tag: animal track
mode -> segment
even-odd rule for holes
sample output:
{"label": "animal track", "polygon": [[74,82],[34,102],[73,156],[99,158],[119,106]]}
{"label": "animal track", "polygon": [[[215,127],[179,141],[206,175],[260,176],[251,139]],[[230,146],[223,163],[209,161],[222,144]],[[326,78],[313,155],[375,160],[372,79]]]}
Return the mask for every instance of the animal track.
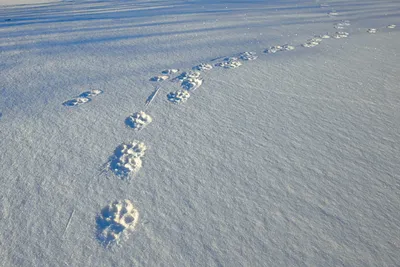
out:
{"label": "animal track", "polygon": [[256,60],[259,57],[257,57],[255,52],[244,52],[240,54],[239,57],[241,60],[248,61]]}
{"label": "animal track", "polygon": [[184,72],[179,75],[176,77],[172,79],[172,81],[179,82],[181,82],[188,79],[193,78],[199,78],[200,76],[200,72],[196,71],[191,71],[187,72]]}
{"label": "animal track", "polygon": [[351,21],[345,20],[342,21],[334,24],[334,28],[339,29],[343,29],[351,25],[350,22]]}
{"label": "animal track", "polygon": [[130,200],[124,200],[120,201],[115,201],[111,203],[102,209],[100,214],[96,217],[97,231],[96,235],[99,242],[106,247],[108,247],[114,244],[118,244],[120,240],[128,238],[130,233],[134,230],[139,218],[139,213]]}
{"label": "animal track", "polygon": [[160,75],[158,76],[157,76],[150,78],[150,81],[158,82],[160,81],[164,81],[170,78],[169,77],[168,75]]}
{"label": "animal track", "polygon": [[195,90],[201,86],[203,82],[203,79],[199,78],[188,78],[190,79],[183,80],[181,84],[181,87],[186,90],[190,91],[194,91]]}
{"label": "animal track", "polygon": [[281,46],[280,45],[274,46],[273,46],[265,50],[264,53],[275,53],[283,51],[291,51],[295,49],[295,47],[287,44]]}
{"label": "animal track", "polygon": [[179,69],[168,69],[163,71],[160,73],[168,75],[177,73],[178,71],[179,73]]}
{"label": "animal track", "polygon": [[345,32],[336,32],[336,33],[332,35],[332,38],[336,39],[347,38],[349,35],[349,33]]}
{"label": "animal track", "polygon": [[79,96],[63,102],[62,105],[67,106],[77,106],[91,101],[91,98],[89,97],[94,97],[98,95],[103,93],[103,91],[98,89],[93,89],[95,90],[88,91],[82,92],[84,93],[79,94]]}
{"label": "animal track", "polygon": [[214,67],[210,64],[206,63],[202,63],[198,65],[193,67],[192,70],[197,71],[207,71],[212,69]]}
{"label": "animal track", "polygon": [[[130,200],[123,200],[121,201],[114,201],[102,209],[100,214],[96,217],[97,229],[97,238],[102,245],[108,246],[119,242],[123,236],[128,237],[129,233],[134,230],[139,218],[139,213]],[[180,73],[180,69],[167,69],[162,71],[160,75],[150,78],[150,81],[158,82],[167,80],[176,75],[171,81],[180,82],[181,89],[174,92],[170,92],[167,96],[167,100],[175,104],[185,103],[190,97],[190,93],[198,88],[203,84],[200,71],[208,71],[212,69],[213,65],[206,63],[202,63],[192,67],[192,71]],[[109,158],[108,165],[109,169],[122,179],[128,179],[138,172],[142,166],[142,160],[147,149],[144,142],[135,141],[128,143],[123,143],[116,148],[113,155]],[[225,58],[214,66],[230,69],[240,67],[243,61],[249,61],[258,59],[255,52],[244,52],[231,57]],[[152,122],[152,118],[142,110],[129,116],[125,121],[126,125],[138,131],[144,128]],[[325,39],[333,38],[337,39],[349,37],[349,33],[342,31],[338,31],[332,35],[324,34],[308,40],[301,46],[306,47],[314,47],[318,45]],[[76,106],[91,101],[90,97],[103,93],[100,89],[84,92],[77,97],[64,102],[63,105],[68,106]],[[286,45],[278,45],[265,49],[264,53],[274,53],[294,50],[296,46]],[[351,25],[349,21],[345,20],[334,24],[334,28],[341,30]],[[149,105],[153,100],[160,90],[158,86],[147,99],[145,105]],[[334,17],[339,15],[336,11],[333,10],[327,14]],[[376,33],[377,29],[368,29],[367,33]],[[386,27],[392,29],[397,26],[393,24]],[[221,57],[211,60],[221,60]],[[327,7],[330,5],[323,5]]]}
{"label": "animal track", "polygon": [[331,36],[326,34],[325,34],[318,36],[322,39],[327,39],[331,38]]}
{"label": "animal track", "polygon": [[93,89],[95,90],[87,91],[86,91],[80,94],[79,97],[85,98],[92,97],[96,96],[103,93],[103,91],[98,89]]}
{"label": "animal track", "polygon": [[314,38],[307,40],[307,42],[301,45],[304,47],[309,48],[314,47],[318,45],[322,42],[323,39],[319,37],[314,37]]}
{"label": "animal track", "polygon": [[173,103],[176,104],[184,103],[185,102],[189,99],[190,95],[190,93],[186,90],[177,90],[179,91],[169,93],[167,96],[168,100]]}
{"label": "animal track", "polygon": [[225,68],[230,69],[236,68],[242,65],[242,64],[238,59],[237,57],[230,57],[226,58],[221,62],[214,65],[216,66]]}
{"label": "animal track", "polygon": [[77,106],[88,102],[92,100],[91,99],[86,97],[76,97],[78,98],[74,98],[66,101],[62,103],[65,106]]}
{"label": "animal track", "polygon": [[128,143],[124,143],[117,147],[114,152],[114,155],[110,158],[108,163],[110,170],[114,172],[118,176],[123,179],[128,179],[139,171],[142,166],[142,159],[144,155],[147,148],[144,143],[135,140],[135,141]]}
{"label": "animal track", "polygon": [[273,46],[265,50],[264,53],[275,53],[281,51],[282,51],[282,47],[278,45],[279,46]]}
{"label": "animal track", "polygon": [[127,117],[125,121],[126,125],[134,129],[139,131],[145,127],[152,122],[152,117],[144,112],[142,111],[134,113],[131,116]]}

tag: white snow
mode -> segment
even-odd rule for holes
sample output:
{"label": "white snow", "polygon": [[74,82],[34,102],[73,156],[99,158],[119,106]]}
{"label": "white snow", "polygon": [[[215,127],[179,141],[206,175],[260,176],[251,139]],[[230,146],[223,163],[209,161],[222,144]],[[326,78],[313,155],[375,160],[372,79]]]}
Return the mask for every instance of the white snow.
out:
{"label": "white snow", "polygon": [[[400,34],[398,27],[400,2],[391,0],[168,0],[114,0],[94,1],[85,0],[21,5],[14,1],[0,2],[12,5],[0,6],[0,251],[1,267],[79,266],[397,266],[400,261],[400,163],[399,52]],[[126,116],[141,110],[153,118],[150,126],[136,132],[125,125]],[[273,54],[263,53],[266,48],[289,43],[295,50]],[[135,225],[123,219],[122,206],[134,208]],[[181,88],[182,82],[201,79],[201,85],[196,91]],[[199,72],[190,71],[199,63],[222,66]],[[100,213],[108,203],[119,211],[110,216]],[[130,238],[109,246],[118,240],[121,224]],[[164,81],[152,82],[149,78],[169,75]],[[98,223],[102,215],[111,224]],[[79,105],[62,105],[69,100]],[[376,34],[369,34],[367,29],[376,29]],[[313,47],[303,48],[309,42]]]}
{"label": "white snow", "polygon": [[60,0],[0,0],[0,6],[9,6],[26,5],[30,5],[45,4],[55,2],[60,2]]}

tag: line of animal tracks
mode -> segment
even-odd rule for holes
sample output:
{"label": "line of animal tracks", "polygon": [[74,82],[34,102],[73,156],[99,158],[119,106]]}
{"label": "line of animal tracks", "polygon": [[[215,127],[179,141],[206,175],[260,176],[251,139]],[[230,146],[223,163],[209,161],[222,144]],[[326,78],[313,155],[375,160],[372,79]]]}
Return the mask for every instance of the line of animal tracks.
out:
{"label": "line of animal tracks", "polygon": [[[203,73],[211,71],[215,68],[222,68],[228,70],[238,68],[250,61],[256,60],[269,54],[282,53],[292,53],[299,49],[311,49],[330,39],[341,39],[351,37],[347,30],[352,25],[347,19],[333,24],[333,33],[323,33],[317,36],[313,36],[301,44],[275,44],[258,53],[254,52],[241,52],[228,57],[224,57],[195,65],[191,70],[170,69],[162,70],[153,77],[149,78],[149,82],[155,84],[154,90],[150,94],[143,102],[143,110],[138,110],[125,118],[125,125],[135,131],[143,131],[152,123],[157,121],[151,117],[151,105],[154,105],[154,99],[158,97],[165,97],[166,102],[173,104],[185,104],[204,83]],[[105,206],[96,218],[96,237],[99,242],[106,247],[112,246],[127,238],[134,229],[139,219],[139,212],[131,200],[116,200]],[[106,164],[106,172],[110,172],[122,180],[130,180],[138,174],[143,165],[147,148],[144,142],[136,140],[130,142],[119,144],[109,158]],[[94,89],[82,93],[61,103],[68,108],[76,108],[82,105],[90,104],[94,98],[106,93],[100,90]],[[379,32],[393,29],[397,26],[393,24],[378,28],[363,29],[366,34],[379,34]],[[169,82],[175,84],[176,90],[162,94],[163,84]],[[334,18],[340,14],[333,9],[327,16]],[[70,223],[73,213],[71,213],[66,229]],[[321,7],[328,7],[327,4]]]}

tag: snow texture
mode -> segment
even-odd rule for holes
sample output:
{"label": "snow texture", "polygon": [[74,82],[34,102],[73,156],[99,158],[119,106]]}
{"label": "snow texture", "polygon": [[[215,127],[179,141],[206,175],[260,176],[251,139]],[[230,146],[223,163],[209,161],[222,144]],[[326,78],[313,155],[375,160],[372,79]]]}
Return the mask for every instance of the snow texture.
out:
{"label": "snow texture", "polygon": [[[82,266],[373,266],[398,266],[400,261],[400,197],[400,128],[399,53],[400,33],[395,25],[399,19],[400,2],[392,0],[145,0],[63,1],[22,5],[22,1],[1,0],[9,5],[0,7],[0,170],[0,262],[3,267]],[[129,112],[140,110],[157,118],[145,130],[135,131],[123,124]],[[267,47],[289,44],[296,49],[290,52],[262,53]],[[222,66],[194,72],[192,67],[199,63]],[[164,82],[148,81],[151,76],[169,76]],[[123,200],[112,203],[101,211],[101,207],[113,200]],[[200,79],[201,90],[192,90]],[[368,29],[377,29],[377,34],[367,34]]]}

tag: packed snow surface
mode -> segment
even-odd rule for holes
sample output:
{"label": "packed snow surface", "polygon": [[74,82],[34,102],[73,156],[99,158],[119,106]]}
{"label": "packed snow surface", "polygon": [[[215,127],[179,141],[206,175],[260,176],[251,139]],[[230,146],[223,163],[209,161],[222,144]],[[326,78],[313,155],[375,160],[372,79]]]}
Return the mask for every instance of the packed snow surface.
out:
{"label": "packed snow surface", "polygon": [[201,0],[71,1],[43,2],[0,0],[0,180],[0,266],[83,266],[398,266],[400,259],[400,93],[399,86],[400,2],[391,0]]}

